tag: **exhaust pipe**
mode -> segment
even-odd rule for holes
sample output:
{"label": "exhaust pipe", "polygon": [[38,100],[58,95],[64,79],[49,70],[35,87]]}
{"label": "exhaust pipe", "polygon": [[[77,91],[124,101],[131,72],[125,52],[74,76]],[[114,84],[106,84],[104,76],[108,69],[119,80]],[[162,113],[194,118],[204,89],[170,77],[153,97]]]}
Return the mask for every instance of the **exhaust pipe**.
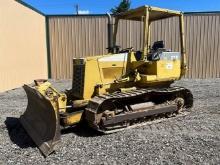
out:
{"label": "exhaust pipe", "polygon": [[111,16],[108,12],[107,14],[108,18],[108,46],[107,50],[108,48],[108,53],[114,53],[114,49],[113,38],[113,21]]}

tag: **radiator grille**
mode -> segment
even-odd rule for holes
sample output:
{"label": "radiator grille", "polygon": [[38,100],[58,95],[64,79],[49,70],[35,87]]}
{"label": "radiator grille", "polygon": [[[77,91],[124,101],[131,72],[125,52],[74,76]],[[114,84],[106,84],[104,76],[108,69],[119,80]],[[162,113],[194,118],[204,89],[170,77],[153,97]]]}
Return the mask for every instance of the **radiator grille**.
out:
{"label": "radiator grille", "polygon": [[73,69],[73,82],[72,87],[73,95],[78,98],[81,99],[83,99],[84,85],[85,69],[85,64],[74,64]]}

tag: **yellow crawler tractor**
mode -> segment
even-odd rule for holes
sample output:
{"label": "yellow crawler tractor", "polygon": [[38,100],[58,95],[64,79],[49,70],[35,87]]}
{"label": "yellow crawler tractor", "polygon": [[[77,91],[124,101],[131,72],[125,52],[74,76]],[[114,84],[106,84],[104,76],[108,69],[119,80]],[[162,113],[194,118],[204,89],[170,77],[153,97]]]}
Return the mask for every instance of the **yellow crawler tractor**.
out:
{"label": "yellow crawler tractor", "polygon": [[[73,76],[72,89],[62,93],[53,88],[47,80],[35,80],[35,86],[23,85],[28,97],[28,105],[26,111],[20,118],[21,123],[27,132],[45,156],[49,155],[53,151],[55,146],[61,140],[61,128],[75,125],[81,122],[86,122],[91,128],[104,133],[110,133],[134,126],[141,123],[161,117],[171,117],[177,115],[187,108],[193,107],[193,97],[190,91],[184,87],[170,86],[174,81],[179,79],[184,75],[187,68],[186,64],[183,17],[181,12],[147,6],[143,6],[120,14],[116,16],[114,24],[110,15],[108,15],[108,32],[109,30],[108,40],[109,44],[108,48],[109,54],[103,55],[73,59]],[[150,26],[151,22],[175,16],[179,18],[179,24],[181,52],[176,52],[165,49],[162,41],[156,41],[150,48]],[[121,19],[139,21],[143,21],[144,30],[143,43],[143,50],[135,51],[131,48],[120,50],[116,43],[116,39],[118,26]]]}

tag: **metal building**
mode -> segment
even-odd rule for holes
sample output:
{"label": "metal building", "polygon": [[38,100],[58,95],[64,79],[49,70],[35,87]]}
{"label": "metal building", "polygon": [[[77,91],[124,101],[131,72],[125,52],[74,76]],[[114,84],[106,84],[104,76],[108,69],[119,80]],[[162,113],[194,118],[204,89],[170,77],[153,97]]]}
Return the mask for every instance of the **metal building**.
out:
{"label": "metal building", "polygon": [[[91,16],[48,16],[49,39],[51,64],[51,74],[52,78],[71,78],[72,74],[72,58],[77,57],[83,57],[92,55],[103,54],[107,52],[106,47],[107,49],[107,17],[104,15],[95,15]],[[220,77],[220,13],[214,12],[205,13],[201,12],[202,13],[185,13],[186,50],[188,57],[188,67],[189,69],[186,76],[188,78],[213,78]],[[153,41],[164,40],[166,47],[176,51],[178,51],[180,46],[178,44],[178,21],[174,20],[177,18],[170,18],[168,19],[153,23],[151,28],[153,34],[151,40]],[[122,21],[118,34],[120,34],[117,39],[117,44],[124,48],[133,47],[137,50],[142,48],[142,37],[141,30],[142,26],[140,22],[128,21]],[[169,19],[175,19],[172,21]]]}
{"label": "metal building", "polygon": [[[82,57],[107,53],[107,15],[45,15],[32,7],[17,0],[0,1],[0,92],[20,86],[25,83],[29,83],[38,78],[43,78],[64,79],[72,77],[72,58],[77,57]],[[196,13],[185,13],[186,48],[188,57],[188,67],[187,78],[213,78],[220,77],[220,12],[198,12]],[[151,41],[164,40],[166,47],[177,51],[179,50],[178,40],[178,24],[169,20],[174,18],[170,18],[153,24],[151,28],[153,33]],[[142,48],[142,39],[143,35],[141,32],[143,27],[140,22],[122,21],[119,30],[119,34],[117,38],[117,44],[124,48],[132,46],[137,50]],[[172,32],[169,37],[168,32]]]}
{"label": "metal building", "polygon": [[17,1],[13,0],[1,0],[0,3],[0,92],[21,86],[25,83],[32,83],[33,79],[40,78],[47,78],[47,57],[46,36],[45,21],[45,17],[39,13],[21,4]]}

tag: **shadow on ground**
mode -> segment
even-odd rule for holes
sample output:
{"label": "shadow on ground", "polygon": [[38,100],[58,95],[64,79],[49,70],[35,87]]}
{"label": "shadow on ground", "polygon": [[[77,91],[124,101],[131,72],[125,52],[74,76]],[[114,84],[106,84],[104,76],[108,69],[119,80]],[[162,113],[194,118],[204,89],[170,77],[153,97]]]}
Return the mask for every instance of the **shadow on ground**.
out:
{"label": "shadow on ground", "polygon": [[[36,147],[35,143],[34,143],[30,137],[24,129],[19,121],[19,118],[9,117],[7,117],[5,121],[5,124],[8,131],[9,136],[12,142],[14,143],[21,148]],[[80,124],[73,127],[69,127],[61,130],[61,134],[66,134],[73,133],[77,135],[78,136],[87,137],[91,137],[98,136],[102,135],[102,134],[94,130],[86,125],[86,123],[82,123],[84,124]]]}
{"label": "shadow on ground", "polygon": [[36,147],[36,146],[32,140],[23,128],[21,124],[20,123],[18,118],[11,117],[7,117],[5,121],[5,124],[7,128],[9,136],[12,142],[19,146],[21,148]]}
{"label": "shadow on ground", "polygon": [[92,137],[99,136],[103,135],[103,134],[95,130],[88,126],[88,124],[84,123],[80,123],[82,124],[79,124],[75,126],[66,128],[61,130],[61,134],[66,134],[73,133],[77,135],[77,136],[86,137]]}

